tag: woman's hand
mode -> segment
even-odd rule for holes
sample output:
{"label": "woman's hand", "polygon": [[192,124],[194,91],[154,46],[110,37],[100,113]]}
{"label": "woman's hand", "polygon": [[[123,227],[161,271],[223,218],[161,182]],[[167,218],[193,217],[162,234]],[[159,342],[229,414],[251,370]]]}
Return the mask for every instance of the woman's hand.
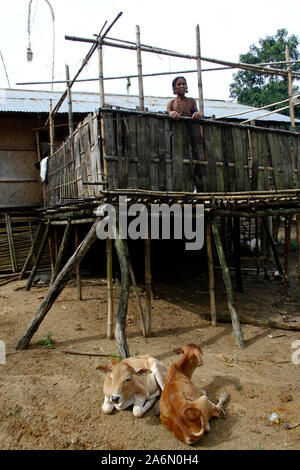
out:
{"label": "woman's hand", "polygon": [[199,112],[195,112],[194,114],[193,112],[192,119],[198,120],[196,119],[200,119],[200,115]]}
{"label": "woman's hand", "polygon": [[169,115],[172,119],[179,120],[180,116],[176,111],[171,111],[170,110]]}

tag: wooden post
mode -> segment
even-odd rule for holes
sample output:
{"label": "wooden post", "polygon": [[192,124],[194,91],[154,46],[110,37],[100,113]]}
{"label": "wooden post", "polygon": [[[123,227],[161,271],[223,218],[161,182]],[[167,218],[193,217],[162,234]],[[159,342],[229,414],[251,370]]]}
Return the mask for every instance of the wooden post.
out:
{"label": "wooden post", "polygon": [[207,218],[205,226],[206,230],[206,242],[208,262],[209,280],[210,303],[211,315],[212,325],[215,326],[217,325],[216,309],[215,294],[214,270],[213,261],[212,245],[211,234],[211,223],[209,218]]}
{"label": "wooden post", "polygon": [[115,241],[115,245],[118,256],[120,266],[121,274],[121,283],[119,291],[119,297],[118,308],[116,317],[116,321],[115,336],[119,355],[123,358],[129,357],[130,356],[126,338],[125,328],[126,326],[126,319],[128,307],[128,302],[130,286],[130,276],[128,259],[125,247],[124,239],[122,239],[119,232],[116,227]]}
{"label": "wooden post", "polygon": [[291,223],[291,217],[292,216],[288,215],[285,218],[285,239],[284,260],[284,264],[285,266],[284,271],[284,275],[285,287],[289,287],[289,273],[290,253],[290,243]]}
{"label": "wooden post", "polygon": [[99,75],[99,79],[100,99],[100,105],[101,109],[105,104],[104,85],[103,66],[103,47],[101,38],[98,42],[98,61]]}
{"label": "wooden post", "polygon": [[41,244],[37,255],[36,260],[29,277],[26,284],[25,289],[27,291],[29,291],[35,275],[41,258],[48,239],[49,234],[50,230],[50,225],[49,221],[46,225],[46,226]]}
{"label": "wooden post", "polygon": [[144,98],[142,68],[141,52],[140,33],[140,28],[137,24],[136,29],[136,36],[137,56],[137,65],[138,73],[139,79],[138,77],[139,89],[139,103],[140,111],[144,111]]}
{"label": "wooden post", "polygon": [[234,250],[234,262],[235,266],[236,284],[236,288],[238,292],[243,293],[243,286],[241,270],[240,248],[240,218],[238,215],[237,217],[233,217],[233,234],[234,240],[233,244]]}
{"label": "wooden post", "polygon": [[27,267],[31,259],[34,254],[34,250],[38,240],[42,227],[42,222],[40,221],[37,228],[30,250],[28,254],[21,272],[18,279],[21,280],[23,277],[27,269]]}
{"label": "wooden post", "polygon": [[10,214],[9,216],[6,212],[5,214],[6,228],[7,233],[8,241],[9,248],[11,261],[12,271],[15,272],[17,271],[17,266],[15,250],[13,238],[11,223]]}
{"label": "wooden post", "polygon": [[[81,281],[80,268],[80,264],[79,261],[76,265],[76,273],[77,291],[77,299],[81,301],[82,299],[82,288]],[[78,228],[75,224],[75,249],[76,251],[79,245],[79,237]]]}
{"label": "wooden post", "polygon": [[234,305],[234,301],[232,285],[228,268],[218,229],[215,219],[212,219],[212,227],[215,243],[217,250],[219,259],[222,269],[223,278],[227,294],[227,298],[229,310],[231,317],[233,329],[234,334],[237,345],[241,348],[245,348],[244,340],[240,324],[240,321],[238,316]]}
{"label": "wooden post", "polygon": [[64,233],[62,241],[59,249],[54,268],[52,276],[50,282],[50,287],[54,282],[56,277],[59,271],[63,255],[66,249],[68,242],[71,230],[71,219],[69,219],[66,227]]}
{"label": "wooden post", "polygon": [[97,239],[96,226],[97,228],[98,218],[84,239],[58,275],[53,284],[47,292],[40,306],[31,321],[29,326],[24,335],[19,341],[16,346],[16,349],[23,349],[27,348],[31,338],[38,328],[40,324],[58,296],[59,296],[61,292],[67,283],[69,278],[68,276],[74,269],[77,263],[82,260],[89,249]]}
{"label": "wooden post", "polygon": [[286,46],[285,53],[286,61],[287,61],[288,81],[289,104],[290,114],[291,126],[291,130],[295,132],[295,117],[294,110],[293,97],[292,78],[290,60],[289,48],[290,47]]}
{"label": "wooden post", "polygon": [[255,249],[256,259],[257,271],[257,275],[261,274],[260,273],[260,261],[259,242],[259,226],[258,219],[256,216],[255,221],[255,236],[256,242]]}
{"label": "wooden post", "polygon": [[298,284],[299,294],[300,292],[300,215],[298,212],[296,215],[296,226],[297,244],[297,255],[298,261]]}
{"label": "wooden post", "polygon": [[199,112],[202,118],[204,116],[204,112],[203,91],[202,79],[201,66],[201,56],[200,35],[200,30],[199,25],[197,25],[196,30],[196,41],[197,45],[196,49],[197,61],[197,68],[198,84],[199,104]]}
{"label": "wooden post", "polygon": [[107,332],[107,338],[112,340],[113,336],[113,308],[114,304],[113,297],[113,292],[112,269],[112,239],[108,237],[106,239],[106,246],[107,268],[107,277],[108,309]]}
{"label": "wooden post", "polygon": [[151,334],[151,316],[152,318],[151,310],[152,306],[151,305],[151,274],[150,251],[150,239],[148,238],[149,239],[145,239],[145,276],[146,298],[146,322],[145,320],[146,326],[146,337],[149,337]]}

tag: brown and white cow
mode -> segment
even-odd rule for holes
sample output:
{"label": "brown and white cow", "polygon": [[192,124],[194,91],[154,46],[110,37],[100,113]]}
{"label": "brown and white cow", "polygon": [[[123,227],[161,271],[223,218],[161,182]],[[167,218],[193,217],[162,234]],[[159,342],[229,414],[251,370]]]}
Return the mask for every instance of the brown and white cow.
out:
{"label": "brown and white cow", "polygon": [[205,432],[210,430],[209,422],[212,417],[219,417],[222,410],[222,406],[228,397],[227,393],[222,394],[217,405],[213,404],[207,397],[204,391],[199,391],[191,381],[191,378],[195,368],[202,365],[202,352],[200,347],[194,344],[188,344],[183,348],[179,348],[173,351],[179,354],[184,353],[183,358],[170,366],[166,378],[160,401],[160,418],[163,425],[174,434],[176,438],[190,445],[202,438]]}
{"label": "brown and white cow", "polygon": [[142,417],[146,411],[150,409],[159,398],[164,385],[164,381],[166,374],[166,368],[164,364],[154,358],[147,356],[136,356],[119,361],[113,358],[109,366],[99,366],[96,368],[106,373],[103,389],[105,397],[102,409],[105,414],[111,414],[115,408],[118,410],[124,410],[133,404],[133,414],[137,417]]}

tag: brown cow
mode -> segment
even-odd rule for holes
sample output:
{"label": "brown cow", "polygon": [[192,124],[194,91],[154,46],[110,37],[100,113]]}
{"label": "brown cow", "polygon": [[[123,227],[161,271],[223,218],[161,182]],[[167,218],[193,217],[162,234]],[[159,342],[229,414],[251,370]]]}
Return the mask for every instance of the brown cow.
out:
{"label": "brown cow", "polygon": [[166,368],[164,364],[154,358],[147,356],[136,356],[118,361],[114,359],[111,361],[110,366],[99,366],[96,368],[106,373],[103,389],[105,397],[102,409],[105,414],[111,414],[115,408],[118,410],[124,410],[133,404],[133,414],[137,417],[142,417],[146,411],[150,409],[159,398],[163,387],[166,374]]}
{"label": "brown cow", "polygon": [[160,418],[163,425],[174,434],[176,438],[190,445],[202,438],[205,432],[210,430],[209,421],[212,417],[219,417],[222,410],[222,406],[228,397],[227,393],[222,394],[217,405],[213,404],[207,397],[204,391],[200,392],[191,381],[192,375],[196,367],[202,365],[202,352],[200,347],[194,344],[188,344],[183,348],[179,348],[173,351],[178,354],[183,353],[184,355],[182,359],[171,365],[168,371],[160,402]]}

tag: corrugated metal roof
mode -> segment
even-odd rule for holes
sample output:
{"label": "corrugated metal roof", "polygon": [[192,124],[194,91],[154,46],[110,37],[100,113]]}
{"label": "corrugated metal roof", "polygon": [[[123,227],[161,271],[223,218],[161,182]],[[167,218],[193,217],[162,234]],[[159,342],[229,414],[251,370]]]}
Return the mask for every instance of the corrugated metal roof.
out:
{"label": "corrugated metal roof", "polygon": [[[0,112],[48,113],[49,113],[49,102],[52,98],[52,106],[54,107],[62,96],[62,92],[40,91],[18,89],[0,89]],[[257,110],[256,108],[235,103],[219,100],[210,100],[204,99],[204,115],[209,118],[214,116],[217,118],[221,116],[248,111],[240,116],[232,117],[240,120],[255,119],[260,119],[264,121],[273,121],[290,122],[289,117],[278,113],[263,117],[269,110]],[[86,114],[94,111],[100,107],[100,99],[98,93],[83,92],[76,92],[72,91],[72,104],[73,112]],[[105,103],[114,107],[130,109],[136,109],[139,105],[139,97],[130,95],[105,94]],[[167,104],[173,97],[157,97],[145,96],[144,101],[145,107],[151,112],[165,112]],[[68,104],[66,99],[59,110],[59,113],[68,113]]]}

